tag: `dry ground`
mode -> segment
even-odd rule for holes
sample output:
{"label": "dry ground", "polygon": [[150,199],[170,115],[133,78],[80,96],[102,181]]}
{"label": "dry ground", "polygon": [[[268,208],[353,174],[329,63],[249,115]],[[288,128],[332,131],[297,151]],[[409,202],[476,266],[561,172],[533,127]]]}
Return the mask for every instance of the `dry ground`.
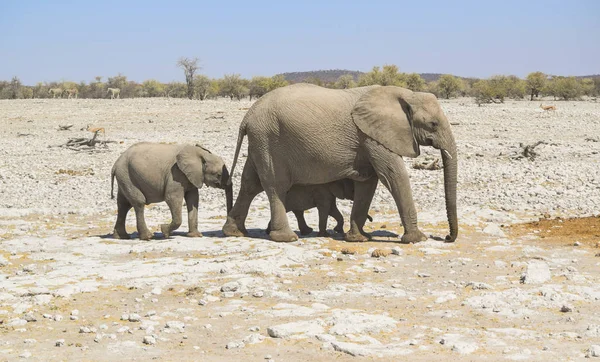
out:
{"label": "dry ground", "polygon": [[[121,100],[36,100],[0,101],[0,360],[27,358],[35,360],[202,360],[295,361],[406,360],[579,360],[600,344],[600,139],[600,105],[589,102],[556,102],[558,110],[555,115],[542,115],[537,103],[519,102],[478,107],[468,98],[441,102],[452,123],[459,149],[459,239],[452,245],[437,240],[446,234],[441,171],[409,170],[421,229],[433,238],[416,245],[396,244],[402,229],[391,197],[380,184],[371,209],[374,242],[348,245],[336,234],[332,238],[304,237],[292,244],[271,243],[262,230],[268,222],[268,204],[263,193],[253,203],[248,221],[250,238],[224,238],[220,230],[225,216],[225,200],[222,191],[202,188],[200,226],[204,238],[185,238],[186,224],[174,238],[147,241],[110,239],[117,207],[110,197],[110,167],[122,151],[137,141],[199,142],[231,163],[239,124],[251,102],[125,99]],[[97,152],[79,152],[55,147],[70,138],[90,136],[82,128],[89,124],[106,128],[107,139],[118,141]],[[169,217],[165,204],[148,207],[147,222],[154,230]],[[519,158],[522,146],[544,140],[536,149],[539,155],[534,161]],[[406,161],[408,166],[440,157],[434,150],[425,149],[420,159]],[[346,218],[352,204],[343,200],[339,206]],[[317,227],[316,210],[307,214],[308,223]],[[57,131],[59,125],[73,124],[72,131]],[[135,231],[132,214],[127,229]],[[239,186],[240,166],[233,182]]]}

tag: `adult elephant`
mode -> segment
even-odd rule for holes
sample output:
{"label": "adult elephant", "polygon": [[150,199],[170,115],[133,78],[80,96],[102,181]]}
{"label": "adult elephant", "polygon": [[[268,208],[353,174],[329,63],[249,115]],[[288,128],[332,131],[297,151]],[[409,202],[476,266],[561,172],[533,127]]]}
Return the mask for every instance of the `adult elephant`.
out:
{"label": "adult elephant", "polygon": [[244,224],[250,204],[254,197],[264,189],[269,199],[271,212],[271,240],[285,242],[297,240],[297,235],[290,229],[286,215],[285,204],[286,194],[293,184],[322,184],[345,178],[355,180],[355,191],[349,231],[344,238],[348,241],[366,241],[370,237],[362,230],[379,179],[389,189],[396,203],[404,229],[403,242],[417,242],[425,240],[426,236],[419,230],[408,174],[402,156],[415,157],[420,154],[420,145],[431,146],[441,150],[444,167],[445,200],[450,232],[445,241],[454,242],[458,233],[456,198],[457,170],[457,151],[450,125],[435,96],[429,93],[415,92],[395,86],[372,86],[341,90],[334,90],[308,84],[295,84],[272,91],[259,99],[248,111],[240,126],[238,141],[231,172],[233,174],[244,136],[248,135],[248,157],[243,171],[239,194],[223,228],[224,235],[239,236],[247,234]]}

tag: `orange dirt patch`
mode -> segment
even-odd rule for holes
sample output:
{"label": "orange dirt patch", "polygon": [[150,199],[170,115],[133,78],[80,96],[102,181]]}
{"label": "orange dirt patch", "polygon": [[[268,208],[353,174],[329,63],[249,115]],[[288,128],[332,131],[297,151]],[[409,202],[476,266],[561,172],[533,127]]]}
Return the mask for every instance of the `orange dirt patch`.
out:
{"label": "orange dirt patch", "polygon": [[566,219],[561,218],[551,219],[542,219],[538,221],[522,224],[513,225],[508,228],[512,236],[537,235],[543,242],[556,243],[564,243],[571,244],[577,241],[591,246],[600,247],[600,215],[591,217]]}

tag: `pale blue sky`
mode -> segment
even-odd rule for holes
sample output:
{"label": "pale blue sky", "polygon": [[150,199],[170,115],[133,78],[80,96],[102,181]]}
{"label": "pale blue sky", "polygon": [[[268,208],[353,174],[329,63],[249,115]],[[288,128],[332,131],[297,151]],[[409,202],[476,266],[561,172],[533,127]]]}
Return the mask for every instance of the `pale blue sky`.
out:
{"label": "pale blue sky", "polygon": [[336,68],[367,71],[375,65],[396,64],[404,72],[450,73],[462,76],[487,77],[497,74],[514,74],[522,77],[530,72],[539,70],[550,74],[583,75],[600,73],[600,0],[499,1],[423,0],[416,1],[376,0],[216,1],[111,1],[56,0],[52,1],[0,0],[0,79],[7,80],[16,75],[27,85],[40,81],[90,81],[97,75],[107,77],[122,73],[132,80],[157,79],[161,81],[183,80],[182,72],[174,65],[180,56],[199,57],[203,68],[201,72],[211,77],[221,77],[225,74],[238,73],[247,78],[257,75],[270,75],[285,72]]}

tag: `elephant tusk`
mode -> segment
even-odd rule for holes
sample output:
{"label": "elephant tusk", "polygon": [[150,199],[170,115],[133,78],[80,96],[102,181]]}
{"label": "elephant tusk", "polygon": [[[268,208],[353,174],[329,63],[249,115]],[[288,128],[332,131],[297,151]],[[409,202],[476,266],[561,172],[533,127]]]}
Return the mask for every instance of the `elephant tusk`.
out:
{"label": "elephant tusk", "polygon": [[447,150],[443,149],[442,152],[444,152],[446,156],[450,159],[454,159],[453,158],[451,155]]}

